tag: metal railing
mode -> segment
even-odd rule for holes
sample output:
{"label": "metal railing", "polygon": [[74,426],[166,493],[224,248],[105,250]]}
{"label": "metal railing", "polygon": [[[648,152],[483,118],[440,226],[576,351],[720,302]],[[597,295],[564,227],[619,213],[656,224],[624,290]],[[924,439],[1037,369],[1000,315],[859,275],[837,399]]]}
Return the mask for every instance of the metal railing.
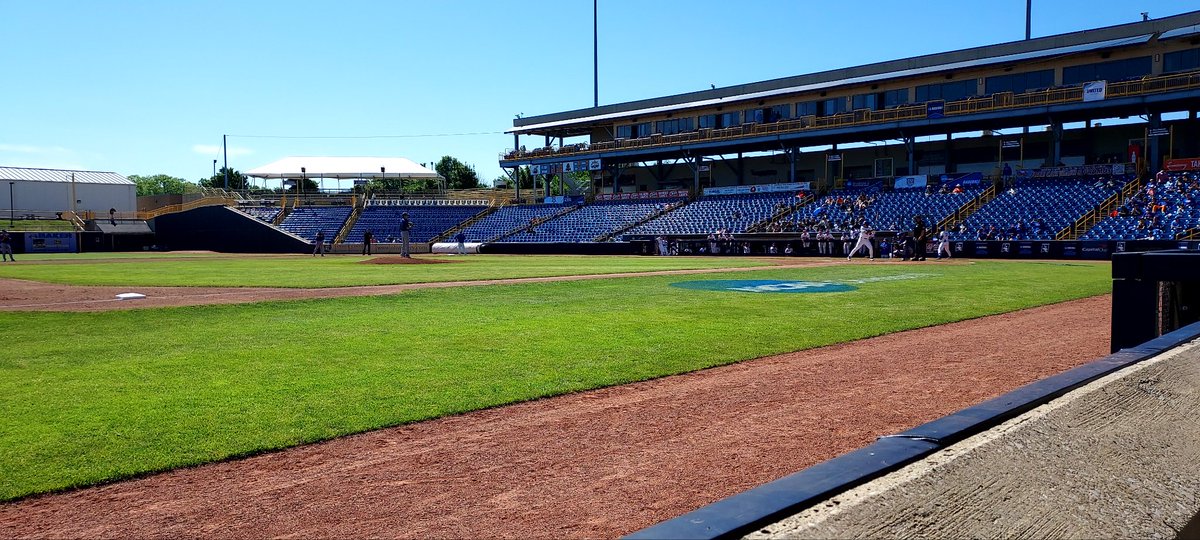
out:
{"label": "metal railing", "polygon": [[133,213],[134,219],[147,220],[166,214],[180,212],[206,206],[232,206],[236,205],[238,201],[232,198],[211,196],[180,204],[169,205],[148,211],[141,211]]}
{"label": "metal railing", "polygon": [[[588,152],[665,146],[696,141],[718,141],[749,136],[796,132],[837,127],[860,126],[889,122],[927,118],[927,105],[925,102],[876,111],[861,109],[824,117],[808,116],[766,124],[748,124],[720,129],[704,128],[691,132],[669,135],[652,135],[648,137],[566,145],[559,147],[550,146],[531,150],[510,150],[500,155],[501,159],[549,157],[567,157]],[[1043,89],[1016,94],[1006,92],[946,102],[943,111],[944,117],[1076,102],[1083,100],[1082,85]],[[1136,96],[1200,87],[1200,72],[1145,77],[1135,80],[1114,82],[1106,84],[1106,98]]]}

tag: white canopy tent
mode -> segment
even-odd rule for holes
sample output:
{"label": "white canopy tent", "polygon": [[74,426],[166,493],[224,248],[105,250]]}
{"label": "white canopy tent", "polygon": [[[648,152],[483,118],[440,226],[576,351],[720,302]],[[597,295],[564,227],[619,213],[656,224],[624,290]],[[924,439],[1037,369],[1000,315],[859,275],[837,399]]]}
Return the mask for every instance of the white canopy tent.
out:
{"label": "white canopy tent", "polygon": [[246,175],[253,178],[286,180],[303,179],[343,179],[364,180],[376,178],[427,179],[443,179],[438,173],[406,158],[390,157],[354,157],[300,156],[298,157],[286,157],[271,163],[246,171]]}

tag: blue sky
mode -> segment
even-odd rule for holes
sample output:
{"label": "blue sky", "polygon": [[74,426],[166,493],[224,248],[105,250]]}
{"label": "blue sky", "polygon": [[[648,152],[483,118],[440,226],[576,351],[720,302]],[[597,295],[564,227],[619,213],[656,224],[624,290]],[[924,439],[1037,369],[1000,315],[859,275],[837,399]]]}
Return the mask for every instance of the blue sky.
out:
{"label": "blue sky", "polygon": [[[512,136],[503,134],[517,113],[529,116],[592,106],[592,3],[585,0],[424,0],[314,2],[302,0],[150,0],[124,1],[0,0],[5,42],[0,49],[0,165],[116,171],[126,175],[169,174],[194,181],[209,176],[224,134],[229,134],[229,166],[243,171],[291,155],[402,156],[421,163],[449,154],[475,166],[486,183],[500,174],[497,155],[512,146]],[[796,0],[599,0],[600,102],[606,104],[744,83],[1024,38],[1024,0],[963,0],[823,2]],[[1034,37],[1140,20],[1142,10],[1157,18],[1184,12],[1196,5],[1178,0],[1034,0]],[[541,143],[530,138],[521,141],[531,147]]]}

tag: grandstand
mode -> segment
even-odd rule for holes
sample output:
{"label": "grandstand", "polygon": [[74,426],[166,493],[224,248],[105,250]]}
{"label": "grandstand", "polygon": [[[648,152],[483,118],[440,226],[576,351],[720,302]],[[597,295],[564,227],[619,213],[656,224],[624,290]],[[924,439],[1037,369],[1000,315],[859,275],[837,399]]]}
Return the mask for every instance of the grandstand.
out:
{"label": "grandstand", "polygon": [[753,225],[771,218],[781,210],[796,202],[795,191],[727,195],[705,195],[690,203],[625,232],[623,237],[693,234],[707,234],[721,229],[732,233],[743,233]]}
{"label": "grandstand", "polygon": [[666,209],[671,204],[679,200],[644,200],[635,202],[615,201],[604,202],[583,206],[538,224],[505,236],[498,241],[504,242],[591,242],[600,241],[613,234]]}
{"label": "grandstand", "polygon": [[1053,240],[1061,232],[1096,207],[1107,198],[1119,192],[1128,180],[1127,176],[1064,178],[1059,179],[1029,178],[1016,180],[1011,187],[970,215],[952,235],[954,240]]}
{"label": "grandstand", "polygon": [[1119,240],[1169,240],[1184,237],[1200,226],[1200,185],[1193,174],[1180,172],[1159,174],[1148,182],[1137,194],[1127,200],[1109,216],[1098,223],[1082,237],[1088,240],[1114,239]]}
{"label": "grandstand", "polygon": [[527,228],[532,224],[539,222],[565,210],[562,205],[554,204],[533,204],[529,205],[520,205],[504,206],[463,228],[467,242],[487,242]]}
{"label": "grandstand", "polygon": [[[475,204],[420,204],[382,205],[377,200],[364,208],[344,241],[348,243],[362,243],[365,231],[372,230],[376,243],[397,243],[401,237],[399,227],[403,214],[407,213],[413,225],[409,240],[415,243],[427,242],[486,210],[488,206],[480,201]],[[437,201],[443,203],[447,203],[451,201]]]}
{"label": "grandstand", "polygon": [[319,231],[324,231],[326,241],[332,241],[350,216],[352,208],[348,206],[330,206],[326,207],[314,206],[307,206],[294,209],[288,214],[280,225],[281,228],[311,242],[315,241],[316,236]]}
{"label": "grandstand", "polygon": [[267,223],[273,223],[282,211],[282,209],[278,207],[254,206],[239,206],[237,209]]}

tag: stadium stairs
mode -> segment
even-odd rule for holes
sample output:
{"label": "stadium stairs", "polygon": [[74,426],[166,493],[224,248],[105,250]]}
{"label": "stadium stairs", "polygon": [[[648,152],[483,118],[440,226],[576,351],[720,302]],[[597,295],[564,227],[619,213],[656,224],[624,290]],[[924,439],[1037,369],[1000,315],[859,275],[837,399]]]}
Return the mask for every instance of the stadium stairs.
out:
{"label": "stadium stairs", "polygon": [[972,214],[977,210],[992,200],[997,196],[996,186],[992,185],[975,198],[965,204],[950,215],[940,221],[937,225],[937,230],[945,230],[952,227],[956,228]]}
{"label": "stadium stairs", "polygon": [[350,215],[339,231],[333,242],[335,244],[340,244],[344,243],[348,235],[349,235],[362,212],[362,208],[358,206],[354,206]]}
{"label": "stadium stairs", "polygon": [[577,206],[568,206],[565,209],[544,218],[536,219],[530,223],[522,225],[499,235],[486,241],[485,243],[500,242],[507,238],[526,230],[531,227],[536,227],[543,224],[566,215],[577,210]]}
{"label": "stadium stairs", "polygon": [[493,203],[478,214],[438,235],[437,235],[429,241],[431,245],[435,243],[448,241],[460,231],[476,223],[497,210],[499,206]]}
{"label": "stadium stairs", "polygon": [[754,224],[747,228],[747,233],[752,233],[765,232],[772,225],[788,217],[801,208],[817,200],[815,196],[810,194],[797,203],[789,206],[769,217]]}
{"label": "stadium stairs", "polygon": [[1080,217],[1073,225],[1062,231],[1056,236],[1055,240],[1074,240],[1078,239],[1107,217],[1110,212],[1131,197],[1137,194],[1142,185],[1142,179],[1138,178],[1127,183],[1120,193],[1114,193],[1090,212]]}
{"label": "stadium stairs", "polygon": [[638,221],[613,232],[602,236],[595,241],[599,242],[604,242],[611,241],[627,231],[650,221],[677,209],[689,203],[690,199],[683,199],[675,203],[667,205],[666,207]]}

